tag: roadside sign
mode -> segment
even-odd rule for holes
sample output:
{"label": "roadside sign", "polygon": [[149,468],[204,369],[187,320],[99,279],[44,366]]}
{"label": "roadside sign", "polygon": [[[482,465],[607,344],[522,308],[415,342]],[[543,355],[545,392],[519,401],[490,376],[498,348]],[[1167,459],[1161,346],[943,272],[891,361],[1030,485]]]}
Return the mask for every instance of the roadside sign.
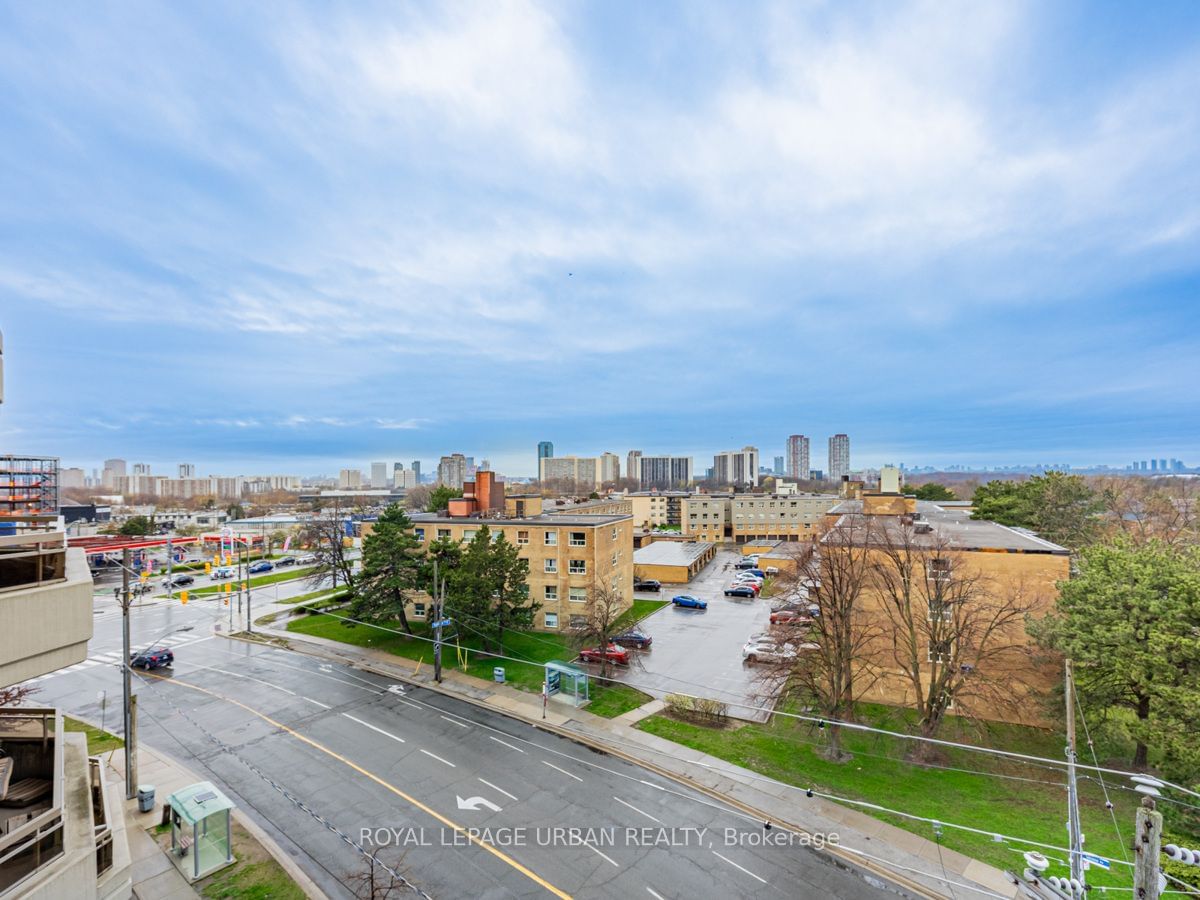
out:
{"label": "roadside sign", "polygon": [[435,622],[434,622],[432,627],[445,627],[451,625],[453,620],[448,618]]}
{"label": "roadside sign", "polygon": [[1107,870],[1111,869],[1111,864],[1109,860],[1094,854],[1083,852],[1081,855],[1085,868],[1090,864],[1095,865],[1103,869]]}

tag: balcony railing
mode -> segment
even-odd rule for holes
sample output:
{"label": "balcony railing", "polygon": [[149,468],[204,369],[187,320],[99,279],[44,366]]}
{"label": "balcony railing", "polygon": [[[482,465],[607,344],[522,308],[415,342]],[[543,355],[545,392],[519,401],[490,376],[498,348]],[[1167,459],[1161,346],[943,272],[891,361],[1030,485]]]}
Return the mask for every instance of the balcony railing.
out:
{"label": "balcony railing", "polygon": [[0,591],[21,588],[64,580],[65,576],[65,552],[67,548],[67,536],[62,516],[47,514],[0,515]]}
{"label": "balcony railing", "polygon": [[49,794],[32,800],[28,804],[0,809],[0,896],[63,854],[63,816],[62,812],[63,766],[63,750],[57,734],[62,722],[54,708],[18,708],[0,708],[0,741],[14,765],[9,784],[9,796],[25,780],[36,780],[50,783]]}

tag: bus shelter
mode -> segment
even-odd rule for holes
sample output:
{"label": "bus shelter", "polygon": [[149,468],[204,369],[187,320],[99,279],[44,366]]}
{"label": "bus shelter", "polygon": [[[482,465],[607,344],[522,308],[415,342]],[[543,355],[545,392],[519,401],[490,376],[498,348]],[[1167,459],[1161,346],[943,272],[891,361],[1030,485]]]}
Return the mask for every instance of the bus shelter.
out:
{"label": "bus shelter", "polygon": [[545,693],[548,698],[558,694],[572,698],[574,705],[578,707],[589,700],[589,678],[587,672],[573,665],[562,661],[553,660],[545,663]]}
{"label": "bus shelter", "polygon": [[231,815],[234,805],[223,793],[210,782],[200,782],[177,791],[169,797],[172,854],[177,866],[191,883],[233,862],[231,824]]}

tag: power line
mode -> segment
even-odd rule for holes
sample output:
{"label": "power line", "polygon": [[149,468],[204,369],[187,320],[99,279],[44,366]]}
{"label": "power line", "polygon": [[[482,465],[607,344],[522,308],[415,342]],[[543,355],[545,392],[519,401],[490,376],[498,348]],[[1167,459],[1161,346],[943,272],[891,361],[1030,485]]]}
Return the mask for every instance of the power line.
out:
{"label": "power line", "polygon": [[[907,734],[864,724],[773,709],[770,714],[813,723],[819,726],[833,725],[846,729],[890,736],[900,740],[916,741],[974,752],[990,754],[1060,769],[1068,764],[1064,761],[1028,754],[918,735]],[[325,611],[319,615],[326,615],[336,619],[375,628],[432,644],[432,639],[374,623]],[[1114,774],[1131,778],[1139,773],[1077,762],[1076,767],[1103,773]],[[480,653],[491,658],[541,666],[545,665],[526,659],[464,647],[467,652]],[[1163,785],[1200,799],[1200,793],[1169,781],[1157,779]],[[730,706],[761,712],[764,707],[733,701],[718,701]],[[654,673],[657,677],[696,687],[704,686],[662,673]],[[589,678],[621,684],[629,684],[619,679],[589,674]],[[716,699],[700,696],[696,699]]]}

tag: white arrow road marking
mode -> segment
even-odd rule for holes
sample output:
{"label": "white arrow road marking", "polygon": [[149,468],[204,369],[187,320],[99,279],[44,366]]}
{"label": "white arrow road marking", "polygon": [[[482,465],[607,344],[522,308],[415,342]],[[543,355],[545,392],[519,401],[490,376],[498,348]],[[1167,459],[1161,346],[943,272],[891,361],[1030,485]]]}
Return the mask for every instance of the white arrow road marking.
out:
{"label": "white arrow road marking", "polygon": [[483,797],[477,796],[466,799],[456,795],[458,809],[477,811],[482,807],[489,809],[495,812],[500,812],[501,808],[490,801]]}
{"label": "white arrow road marking", "polygon": [[480,782],[517,802],[518,798],[514,795],[481,778],[477,778]]}

